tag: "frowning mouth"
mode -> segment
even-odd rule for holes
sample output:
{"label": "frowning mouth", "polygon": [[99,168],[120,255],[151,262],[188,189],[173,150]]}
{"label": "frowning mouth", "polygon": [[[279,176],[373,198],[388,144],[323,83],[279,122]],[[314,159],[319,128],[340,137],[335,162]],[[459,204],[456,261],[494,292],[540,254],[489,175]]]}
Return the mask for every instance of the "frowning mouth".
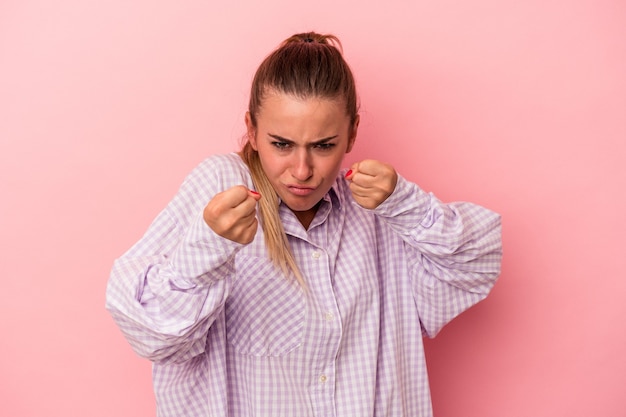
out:
{"label": "frowning mouth", "polygon": [[286,185],[286,187],[290,193],[291,193],[298,196],[307,196],[311,194],[315,191],[315,187],[311,187],[294,185]]}

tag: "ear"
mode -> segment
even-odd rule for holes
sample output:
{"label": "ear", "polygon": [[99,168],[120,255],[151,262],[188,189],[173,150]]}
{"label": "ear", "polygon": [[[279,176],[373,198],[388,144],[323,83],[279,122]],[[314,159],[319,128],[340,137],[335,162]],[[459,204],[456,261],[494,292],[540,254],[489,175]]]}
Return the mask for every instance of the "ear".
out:
{"label": "ear", "polygon": [[251,145],[254,150],[259,150],[257,149],[256,136],[256,130],[252,122],[250,113],[246,111],[245,117],[245,121],[247,132],[248,141],[249,141]]}
{"label": "ear", "polygon": [[360,115],[357,114],[354,122],[351,128],[350,136],[348,140],[348,146],[346,152],[347,153],[349,153],[352,149],[354,145],[356,138],[359,124],[360,120]]}

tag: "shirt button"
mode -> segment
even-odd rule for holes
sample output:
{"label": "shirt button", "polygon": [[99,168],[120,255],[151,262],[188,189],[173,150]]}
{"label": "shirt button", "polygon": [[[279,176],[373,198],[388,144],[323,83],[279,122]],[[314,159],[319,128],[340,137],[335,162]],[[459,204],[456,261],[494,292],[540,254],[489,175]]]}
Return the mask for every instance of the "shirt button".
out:
{"label": "shirt button", "polygon": [[334,317],[332,313],[330,312],[326,312],[324,315],[325,320],[328,321],[333,321]]}
{"label": "shirt button", "polygon": [[312,254],[313,259],[319,259],[321,255],[319,251],[314,251]]}
{"label": "shirt button", "polygon": [[325,383],[327,380],[327,376],[325,375],[321,375],[319,379],[319,380],[321,383]]}

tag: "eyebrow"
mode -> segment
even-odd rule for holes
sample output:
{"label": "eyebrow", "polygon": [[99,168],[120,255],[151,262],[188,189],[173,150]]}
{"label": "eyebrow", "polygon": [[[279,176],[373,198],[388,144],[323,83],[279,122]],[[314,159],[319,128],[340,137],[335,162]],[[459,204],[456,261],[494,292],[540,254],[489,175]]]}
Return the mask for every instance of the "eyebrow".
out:
{"label": "eyebrow", "polygon": [[[292,144],[296,143],[292,140],[274,134],[268,133],[268,136],[272,137],[273,139],[286,143]],[[340,135],[336,135],[328,137],[327,137],[313,142],[309,144],[314,146],[316,145],[323,144],[338,137]]]}

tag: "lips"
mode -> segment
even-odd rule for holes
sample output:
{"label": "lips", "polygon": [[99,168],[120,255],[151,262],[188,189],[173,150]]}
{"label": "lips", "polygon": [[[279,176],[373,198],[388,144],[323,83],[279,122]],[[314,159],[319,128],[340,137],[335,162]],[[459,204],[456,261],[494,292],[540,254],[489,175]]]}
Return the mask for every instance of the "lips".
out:
{"label": "lips", "polygon": [[307,196],[315,192],[315,188],[313,187],[309,187],[294,185],[287,185],[286,187],[289,192],[295,195],[300,196]]}

